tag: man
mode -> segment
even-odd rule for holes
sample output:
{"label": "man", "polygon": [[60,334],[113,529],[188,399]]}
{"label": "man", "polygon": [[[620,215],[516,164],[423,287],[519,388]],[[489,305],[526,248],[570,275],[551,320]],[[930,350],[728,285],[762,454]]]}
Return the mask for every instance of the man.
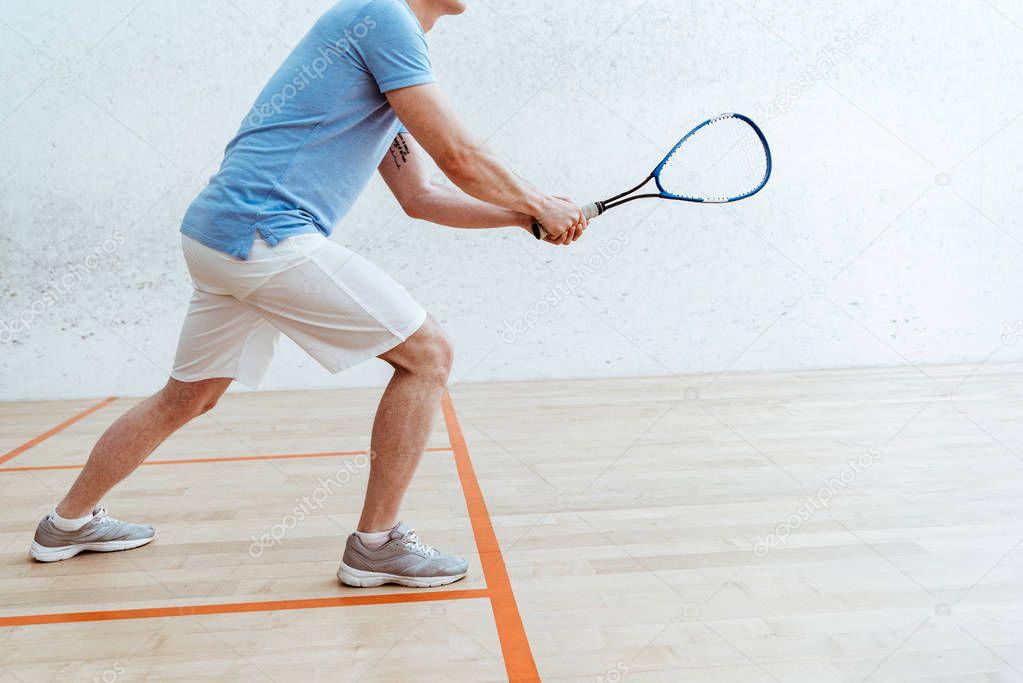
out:
{"label": "man", "polygon": [[[272,78],[226,151],[222,167],[186,212],[182,226],[184,254],[196,287],[183,328],[172,375],[165,388],[125,413],[102,435],[69,493],[39,524],[30,555],[40,561],[66,560],[82,551],[124,550],[144,545],[156,536],[151,526],[121,522],[107,515],[98,502],[171,434],[213,407],[234,379],[256,387],[264,375],[282,331],[333,373],[377,356],[395,368],[376,413],[371,440],[372,466],[358,530],[348,538],[338,575],[349,586],[376,586],[388,582],[420,587],[444,585],[466,576],[466,562],[425,545],[398,517],[400,505],[427,442],[433,417],[450,371],[453,349],[440,327],[403,288],[363,258],[327,238],[377,169],[409,216],[459,228],[529,227],[535,218],[547,229],[547,242],[564,245],[578,239],[588,224],[580,209],[567,200],[546,195],[523,183],[462,127],[432,73],[425,34],[441,16],[462,13],[462,0],[341,0],[320,19]],[[430,156],[458,189],[431,184],[425,154]]]}

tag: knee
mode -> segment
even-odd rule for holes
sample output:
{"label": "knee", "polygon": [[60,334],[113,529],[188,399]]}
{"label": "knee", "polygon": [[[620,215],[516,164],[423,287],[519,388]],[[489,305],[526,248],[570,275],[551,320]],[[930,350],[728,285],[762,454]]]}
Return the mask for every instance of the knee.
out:
{"label": "knee", "polygon": [[209,412],[215,407],[223,393],[223,388],[218,384],[203,382],[188,383],[173,381],[163,389],[161,397],[167,409],[176,413],[189,420]]}
{"label": "knee", "polygon": [[439,327],[437,333],[431,336],[424,354],[423,361],[419,370],[420,374],[424,374],[440,385],[446,385],[452,369],[454,357],[454,349],[451,340]]}
{"label": "knee", "polygon": [[454,359],[454,346],[450,339],[447,335],[442,333],[438,346],[436,363],[438,371],[443,377],[443,381],[445,386],[452,370]]}
{"label": "knee", "polygon": [[402,369],[417,375],[431,382],[441,386],[446,385],[452,368],[454,356],[454,349],[451,341],[437,323],[432,323],[423,328],[406,342],[412,344],[405,362],[401,364]]}
{"label": "knee", "polygon": [[220,396],[206,396],[197,401],[193,406],[194,417],[197,417],[211,411],[218,403]]}

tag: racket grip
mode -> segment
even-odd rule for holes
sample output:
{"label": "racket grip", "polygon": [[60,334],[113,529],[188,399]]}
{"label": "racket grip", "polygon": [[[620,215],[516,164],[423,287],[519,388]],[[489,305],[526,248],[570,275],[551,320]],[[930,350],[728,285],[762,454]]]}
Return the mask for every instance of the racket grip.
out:
{"label": "racket grip", "polygon": [[[603,213],[603,209],[601,203],[591,203],[581,207],[583,213],[587,220],[593,219]],[[542,225],[538,221],[534,221],[532,225],[532,231],[537,240],[542,240],[547,234]]]}

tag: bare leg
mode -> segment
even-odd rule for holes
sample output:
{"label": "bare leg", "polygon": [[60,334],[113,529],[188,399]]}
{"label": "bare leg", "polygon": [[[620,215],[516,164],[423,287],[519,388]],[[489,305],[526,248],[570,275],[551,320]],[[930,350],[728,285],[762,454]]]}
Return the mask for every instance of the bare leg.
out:
{"label": "bare leg", "polygon": [[380,357],[396,369],[383,395],[376,414],[371,439],[372,462],[366,497],[358,531],[377,532],[389,529],[397,523],[400,506],[426,446],[439,400],[445,388],[452,361],[452,351],[450,343],[437,323],[430,319],[406,342]]}
{"label": "bare leg", "polygon": [[88,516],[95,506],[110,489],[134,471],[167,437],[194,418],[212,408],[230,384],[232,379],[214,379],[193,383],[185,383],[172,379],[161,391],[139,403],[115,421],[104,433],[94,447],[84,468],[68,493],[57,507],[58,514],[68,519]]}

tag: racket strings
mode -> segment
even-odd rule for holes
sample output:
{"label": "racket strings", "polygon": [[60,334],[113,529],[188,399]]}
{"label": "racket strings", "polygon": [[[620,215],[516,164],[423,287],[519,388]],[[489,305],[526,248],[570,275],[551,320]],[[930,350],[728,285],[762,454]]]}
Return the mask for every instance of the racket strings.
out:
{"label": "racket strings", "polygon": [[664,161],[658,174],[660,185],[667,193],[683,198],[710,201],[726,201],[744,196],[762,186],[768,174],[768,153],[758,133],[742,119],[730,115],[713,120],[695,131],[680,143]]}

